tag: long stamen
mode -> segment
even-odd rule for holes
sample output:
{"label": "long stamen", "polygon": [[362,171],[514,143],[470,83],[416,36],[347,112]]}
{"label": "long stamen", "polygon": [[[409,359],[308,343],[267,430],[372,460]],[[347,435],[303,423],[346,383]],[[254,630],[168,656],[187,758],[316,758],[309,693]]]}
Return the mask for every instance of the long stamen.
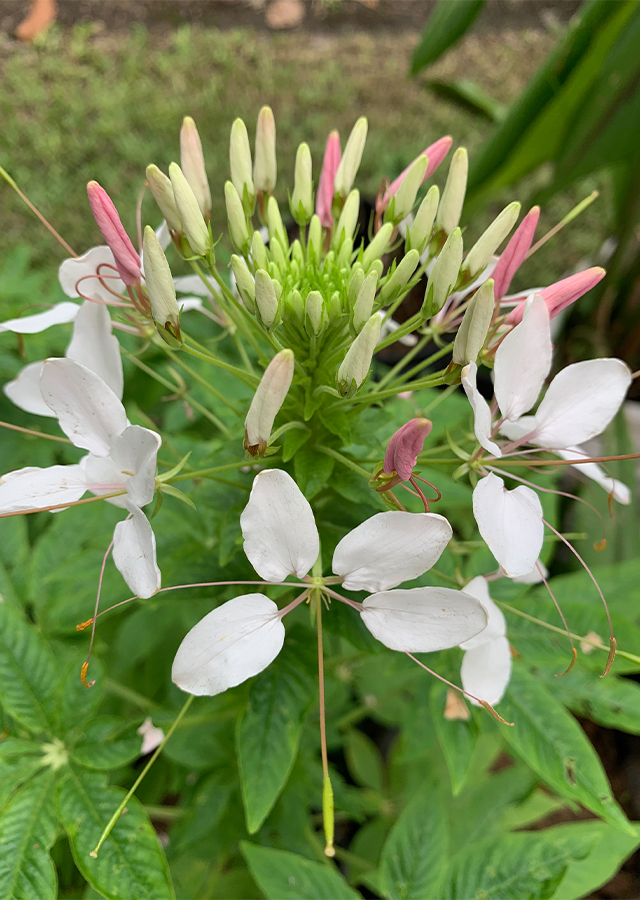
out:
{"label": "long stamen", "polygon": [[551,589],[541,566],[537,561],[536,567],[548,592],[551,597],[564,625],[572,650],[572,659],[567,669],[563,672],[555,675],[555,677],[562,677],[566,675],[571,671],[575,664],[577,659],[577,652],[565,617],[560,607],[556,598]]}
{"label": "long stamen", "polygon": [[111,493],[85,498],[75,501],[70,501],[63,503],[47,506],[14,511],[2,513],[0,513],[0,518],[10,517],[20,515],[25,515],[44,511],[63,510],[80,505],[107,499],[125,494],[126,490],[120,490]]}
{"label": "long stamen", "polygon": [[340,594],[335,591],[330,589],[323,585],[323,591],[334,598],[339,600],[350,606],[356,610],[356,611],[361,612],[363,608],[363,604],[353,600]]}
{"label": "long stamen", "polygon": [[107,560],[114,543],[113,538],[105,553],[101,567],[92,623],[92,627],[89,648],[87,657],[81,668],[81,679],[84,686],[89,688],[95,685],[95,680],[87,683],[86,674],[91,656],[95,636],[96,624],[103,580]]}
{"label": "long stamen", "polygon": [[65,437],[56,436],[48,434],[31,429],[26,428],[2,421],[0,421],[0,426],[11,430],[30,435],[40,437],[57,442],[72,444],[72,441]]}
{"label": "long stamen", "polygon": [[8,183],[21,199],[72,257],[77,258],[77,254],[40,212],[19,188],[17,184],[4,168],[0,166],[0,176]]}
{"label": "long stamen", "polygon": [[496,719],[504,725],[513,726],[514,722],[508,722],[499,715],[493,707],[485,700],[479,698],[455,684],[451,682],[431,669],[415,657],[412,653],[405,651],[407,656],[430,674],[460,693],[472,699],[477,703],[482,706]]}

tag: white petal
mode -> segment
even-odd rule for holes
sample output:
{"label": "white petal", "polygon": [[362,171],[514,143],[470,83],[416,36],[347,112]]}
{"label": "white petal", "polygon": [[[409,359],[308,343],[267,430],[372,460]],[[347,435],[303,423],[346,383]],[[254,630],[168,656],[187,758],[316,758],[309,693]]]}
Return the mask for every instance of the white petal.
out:
{"label": "white petal", "polygon": [[172,666],[172,680],[183,690],[199,696],[213,696],[239,684],[262,671],[273,661],[282,648],[285,632],[276,604],[261,593],[238,596],[216,608],[194,626],[181,643]]}
{"label": "white petal", "polygon": [[[592,480],[605,489],[608,493],[612,493],[615,500],[624,505],[629,505],[631,501],[631,493],[629,488],[622,482],[607,475],[599,464],[591,462],[577,465],[571,467]],[[565,459],[576,459],[582,457],[589,458],[588,454],[580,447],[570,447],[565,450],[556,450],[557,455]]]}
{"label": "white petal", "polygon": [[545,447],[562,449],[585,441],[601,433],[610,422],[622,404],[631,381],[630,369],[618,359],[597,359],[584,361],[567,366],[554,378],[535,415],[536,427],[535,443]]}
{"label": "white petal", "polygon": [[530,573],[512,578],[514,583],[521,584],[538,584],[543,581],[543,577],[548,578],[549,573],[547,568],[539,558],[534,567]]}
{"label": "white petal", "polygon": [[[463,659],[461,670],[462,685],[465,690],[481,699],[485,700],[493,706],[497,704],[503,697],[510,679],[512,661],[510,647],[507,638],[503,636],[482,644],[466,652]],[[471,700],[474,705],[478,705],[475,701]]]}
{"label": "white petal", "polygon": [[530,410],[535,403],[551,366],[552,346],[550,332],[549,314],[544,300],[538,295],[534,295],[527,303],[522,321],[503,340],[496,353],[494,366],[495,380],[495,394],[502,414],[506,419],[514,420]]}
{"label": "white petal", "polygon": [[181,312],[187,312],[196,309],[201,311],[204,309],[203,302],[200,298],[192,297],[188,297],[186,298],[178,298],[178,304]]}
{"label": "white petal", "polygon": [[120,400],[107,384],[91,370],[69,359],[49,359],[44,364],[40,384],[43,397],[58,418],[61,428],[77,447],[86,449],[98,456],[108,456],[112,442],[127,426],[126,413]]}
{"label": "white petal", "polygon": [[492,420],[490,408],[488,403],[478,390],[476,385],[477,375],[477,363],[471,363],[462,370],[461,378],[462,384],[474,414],[474,429],[476,437],[481,446],[496,457],[500,457],[502,453],[498,445],[491,440]]}
{"label": "white petal", "polygon": [[87,490],[83,469],[78,465],[58,466],[45,468],[27,467],[7,474],[0,479],[0,512],[11,512],[32,509],[41,509],[51,505],[71,503],[80,499]]}
{"label": "white petal", "polygon": [[536,427],[536,421],[534,416],[526,415],[512,422],[506,421],[502,423],[499,430],[501,435],[503,435],[511,441],[517,441],[521,442],[525,437],[530,436],[532,440]]}
{"label": "white petal", "polygon": [[376,514],[351,531],[337,545],[333,558],[333,572],[344,578],[344,587],[349,590],[385,591],[422,574],[435,564],[452,536],[452,530],[448,521],[440,515],[423,513],[419,514],[399,511],[390,511]]}
{"label": "white petal", "polygon": [[[214,295],[197,275],[187,275],[185,276],[178,276],[173,279],[177,293],[194,294],[200,297],[208,298]],[[179,305],[185,301],[179,300]]]}
{"label": "white petal", "polygon": [[53,306],[49,309],[41,313],[8,320],[0,323],[0,332],[12,332],[22,334],[33,334],[42,332],[54,325],[67,323],[74,320],[79,310],[79,306],[68,301],[64,301]]}
{"label": "white petal", "polygon": [[479,481],[473,493],[473,510],[480,533],[504,572],[510,577],[529,574],[534,567],[542,546],[544,528],[542,520],[542,509],[537,493],[522,484],[510,492],[505,488],[503,480],[492,473]]}
{"label": "white petal", "polygon": [[171,234],[165,219],[155,231],[156,236],[163,250],[167,249],[171,242]]}
{"label": "white petal", "polygon": [[254,480],[249,501],[240,518],[245,552],[257,573],[265,580],[276,582],[284,580],[287,575],[294,574],[300,578],[307,574],[319,555],[319,537],[310,505],[292,478],[282,470],[273,469],[260,472]]}
{"label": "white petal", "polygon": [[125,475],[127,493],[132,503],[138,507],[144,506],[152,501],[155,490],[155,481],[157,462],[157,453],[161,443],[160,437],[154,432],[140,426],[128,426],[113,442],[110,455],[117,468],[124,473],[134,473],[130,478]]}
{"label": "white petal", "polygon": [[[80,257],[67,259],[60,265],[58,275],[60,284],[65,294],[70,297],[77,297],[81,296],[103,301],[109,303],[116,299],[111,291],[117,294],[125,292],[125,285],[119,277],[112,252],[107,245],[101,245],[90,249]],[[99,275],[103,275],[104,285],[100,280]]]}
{"label": "white petal", "polygon": [[163,741],[165,737],[163,729],[153,725],[152,719],[149,715],[137,730],[137,734],[143,738],[140,753],[143,756],[155,750]]}
{"label": "white petal", "polygon": [[484,577],[478,576],[465,585],[464,592],[476,598],[481,603],[488,615],[487,627],[478,635],[460,645],[464,650],[468,650],[499,637],[504,637],[506,633],[506,622],[503,613],[490,596],[488,584]]}
{"label": "white petal", "polygon": [[16,378],[3,386],[3,393],[18,407],[29,413],[56,418],[54,414],[44,401],[40,387],[40,378],[44,361],[38,361],[25,366],[18,374]]}
{"label": "white petal", "polygon": [[131,504],[126,504],[130,517],[116,525],[114,532],[113,557],[115,564],[132,592],[143,599],[153,596],[161,587],[161,574],[156,561],[156,541],[152,528],[143,512]]}
{"label": "white petal", "polygon": [[405,652],[431,652],[455,646],[477,634],[485,628],[487,623],[487,614],[477,600],[461,591],[437,587],[424,587],[411,589],[391,591],[373,594],[364,601],[361,616],[365,625],[374,636],[390,649]]}
{"label": "white petal", "polygon": [[121,400],[123,392],[123,372],[119,341],[112,333],[112,324],[108,309],[104,304],[85,300],[79,311],[75,321],[72,338],[65,355],[69,358],[90,369],[101,377]]}
{"label": "white petal", "polygon": [[88,490],[97,495],[109,494],[122,489],[122,495],[110,498],[106,501],[120,508],[126,508],[128,499],[125,482],[127,478],[115,463],[111,457],[98,457],[88,453],[79,463],[84,472]]}

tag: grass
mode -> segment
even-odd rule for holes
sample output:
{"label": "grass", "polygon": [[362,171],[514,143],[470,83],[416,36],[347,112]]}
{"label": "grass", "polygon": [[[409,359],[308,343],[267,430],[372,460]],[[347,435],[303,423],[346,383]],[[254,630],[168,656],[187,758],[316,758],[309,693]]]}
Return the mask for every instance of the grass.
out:
{"label": "grass", "polygon": [[[55,27],[34,47],[3,40],[0,67],[2,77],[0,159],[18,183],[78,253],[101,240],[89,211],[84,185],[94,177],[111,193],[131,234],[135,228],[135,206],[149,161],[164,167],[178,156],[178,133],[183,114],[195,117],[202,136],[214,199],[213,234],[225,228],[222,188],[228,173],[228,134],[233,119],[240,114],[252,133],[258,108],[266,102],[274,106],[278,130],[279,200],[286,201],[297,143],[309,141],[317,173],[327,133],[336,126],[344,139],[359,114],[369,117],[369,134],[358,185],[373,196],[383,176],[393,177],[426,145],[446,132],[473,151],[489,133],[492,125],[441,100],[407,77],[409,59],[418,34],[267,35],[243,30],[223,32],[182,27],[169,34],[150,34],[140,26],[125,34],[108,33],[85,23],[65,32]],[[475,80],[503,104],[513,99],[553,45],[555,36],[534,30],[468,37],[427,73],[432,77],[460,77]],[[592,256],[606,235],[607,204],[590,210],[570,233],[528,264],[526,281],[544,284],[561,275],[585,256]],[[5,253],[24,243],[30,248],[33,266],[54,266],[65,254],[5,185],[1,186]],[[544,218],[540,233],[559,220],[592,183],[556,199]],[[496,204],[468,227],[469,240],[473,240],[506,198],[496,198]],[[159,216],[151,198],[144,199],[143,220],[155,223]],[[525,200],[538,182],[520,185],[510,194]]]}

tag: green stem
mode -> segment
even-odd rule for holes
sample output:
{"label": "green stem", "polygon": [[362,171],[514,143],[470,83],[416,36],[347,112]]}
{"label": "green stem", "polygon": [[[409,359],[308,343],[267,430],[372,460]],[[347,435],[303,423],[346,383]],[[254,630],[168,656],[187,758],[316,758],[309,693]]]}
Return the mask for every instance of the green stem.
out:
{"label": "green stem", "polygon": [[273,444],[281,435],[292,429],[300,429],[309,432],[310,430],[302,421],[291,421],[281,426],[272,433],[269,439],[269,445]]}
{"label": "green stem", "polygon": [[446,355],[451,351],[453,344],[451,343],[444,346],[426,359],[421,361],[415,366],[394,383],[394,387],[406,386],[406,389],[413,389],[413,385],[411,384],[411,380],[418,372]]}
{"label": "green stem", "polygon": [[356,463],[337,451],[331,448],[319,444],[316,449],[324,454],[332,457],[345,466],[351,469],[369,480],[370,480],[372,476],[371,473],[357,465]]}
{"label": "green stem", "polygon": [[380,350],[394,343],[403,337],[411,333],[416,327],[420,325],[423,320],[421,314],[416,314],[408,319],[402,326],[394,331],[378,344],[376,350]]}
{"label": "green stem", "polygon": [[225,405],[240,417],[241,412],[225,395],[214,387],[201,375],[181,360],[179,359],[178,355],[167,346],[165,351],[174,364],[181,368],[219,401]]}
{"label": "green stem", "polygon": [[222,472],[245,467],[249,464],[246,459],[237,462],[200,470],[184,472],[175,476],[169,483],[203,477],[207,477]]}
{"label": "green stem", "polygon": [[89,854],[93,858],[97,858],[100,849],[106,839],[109,835],[126,806],[142,781],[162,751],[183,717],[186,713],[194,699],[194,695],[190,695],[181,709],[161,744],[158,747],[116,810],[104,829],[96,846]]}
{"label": "green stem", "polygon": [[387,373],[380,381],[372,391],[374,393],[382,388],[386,384],[394,379],[402,370],[423,348],[431,339],[431,333],[424,336],[417,342],[415,346],[408,351]]}
{"label": "green stem", "polygon": [[144,710],[149,710],[159,712],[165,712],[162,706],[136,691],[111,679],[106,679],[105,686],[107,691],[136,706]]}
{"label": "green stem", "polygon": [[[397,386],[375,393],[369,392],[360,397],[356,396],[351,402],[355,404],[368,404],[378,402],[384,398],[396,395],[402,388]],[[444,372],[442,372],[406,386],[413,391],[419,390],[423,388],[437,386],[442,384]]]}
{"label": "green stem", "polygon": [[207,362],[232,374],[252,389],[256,388],[260,379],[256,376],[248,373],[237,367],[223,361],[204,350],[197,349],[197,343],[183,333],[185,340],[183,350],[193,356]]}

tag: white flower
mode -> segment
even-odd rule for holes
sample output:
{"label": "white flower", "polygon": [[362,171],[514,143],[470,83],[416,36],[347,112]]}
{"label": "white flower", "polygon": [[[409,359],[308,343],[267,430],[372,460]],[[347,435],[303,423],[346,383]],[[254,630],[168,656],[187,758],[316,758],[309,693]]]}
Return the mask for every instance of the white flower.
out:
{"label": "white flower", "polygon": [[[361,604],[349,601],[358,610],[366,627],[388,648],[405,652],[430,652],[454,646],[480,633],[488,621],[481,603],[461,591],[436,587],[390,590],[405,581],[418,577],[435,564],[453,533],[447,520],[436,514],[393,511],[376,514],[346,535],[337,546],[333,558],[333,568],[347,590],[374,592]],[[214,695],[242,682],[266,668],[281,650],[286,632],[281,620],[286,612],[261,593],[253,593],[234,598],[212,611],[191,629],[183,641],[173,662],[172,679],[181,689],[197,695]],[[319,537],[311,507],[289,474],[274,468],[262,472],[255,478],[249,502],[240,518],[245,552],[258,574],[267,582],[281,583],[289,574],[304,579],[319,555]]]}
{"label": "white flower", "polygon": [[155,489],[156,459],[161,437],[148,429],[130,425],[120,399],[99,375],[72,359],[49,359],[42,366],[40,389],[42,398],[57,418],[62,429],[75,446],[90,451],[78,464],[41,469],[29,467],[9,473],[0,479],[0,512],[4,513],[40,509],[76,502],[88,490],[97,495],[122,491],[121,495],[109,498],[109,502],[126,509],[129,516],[115,527],[113,551],[114,562],[133,592],[142,598],[151,596],[160,588],[160,572],[156,562],[155,539],[152,529],[141,508],[152,501]]}
{"label": "white flower", "polygon": [[[487,701],[490,705],[495,706],[503,697],[511,676],[511,653],[509,643],[506,637],[506,622],[503,614],[490,596],[487,582],[484,577],[480,576],[471,580],[464,588],[465,592],[478,599],[488,614],[488,622],[486,628],[478,635],[460,644],[465,653],[461,669],[461,678],[463,687],[467,692]],[[473,704],[478,705],[475,699],[470,699]]]}

